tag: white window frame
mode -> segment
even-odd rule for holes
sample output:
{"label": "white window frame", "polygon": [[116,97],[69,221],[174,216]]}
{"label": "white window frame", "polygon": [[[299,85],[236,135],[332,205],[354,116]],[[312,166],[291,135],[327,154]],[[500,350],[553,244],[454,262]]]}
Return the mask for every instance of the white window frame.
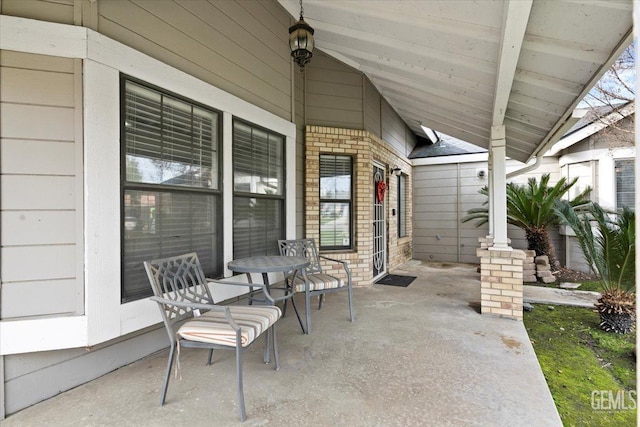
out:
{"label": "white window frame", "polygon": [[[224,165],[232,165],[232,120],[234,116],[284,135],[286,154],[286,193],[285,212],[287,219],[286,238],[295,238],[295,187],[296,130],[295,124],[142,53],[87,28],[0,15],[0,49],[78,59],[83,60],[83,143],[84,165],[82,189],[84,201],[83,236],[78,236],[78,244],[84,247],[83,258],[76,261],[84,267],[85,315],[5,321],[0,321],[0,355],[90,346],[157,324],[161,320],[157,305],[147,299],[121,304],[120,299],[120,142],[120,72],[222,111],[222,153]],[[223,182],[223,230],[232,230],[232,169],[224,166]],[[224,266],[232,259],[231,238],[224,238]],[[225,266],[225,276],[231,273]]]}

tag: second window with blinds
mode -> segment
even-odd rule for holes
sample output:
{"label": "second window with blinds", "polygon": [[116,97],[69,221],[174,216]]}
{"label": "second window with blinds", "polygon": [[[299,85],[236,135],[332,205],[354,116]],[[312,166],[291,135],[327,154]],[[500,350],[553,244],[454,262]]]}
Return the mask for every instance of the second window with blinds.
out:
{"label": "second window with blinds", "polygon": [[345,250],[353,248],[352,244],[353,180],[353,157],[341,155],[328,155],[320,155],[320,250]]}
{"label": "second window with blinds", "polygon": [[285,239],[285,185],[284,181],[285,167],[285,156],[284,137],[246,122],[236,119],[233,124],[233,259],[254,256],[279,254],[277,239]]}

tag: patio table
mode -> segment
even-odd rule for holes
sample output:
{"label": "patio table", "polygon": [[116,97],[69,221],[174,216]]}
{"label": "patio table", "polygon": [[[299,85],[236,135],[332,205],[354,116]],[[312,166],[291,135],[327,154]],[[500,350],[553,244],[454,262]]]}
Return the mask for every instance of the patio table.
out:
{"label": "patio table", "polygon": [[[303,332],[304,334],[304,327],[293,298],[295,291],[291,288],[287,287],[281,288],[279,287],[271,288],[268,273],[281,273],[286,274],[290,272],[294,272],[294,279],[296,274],[301,273],[310,263],[306,258],[294,256],[254,256],[233,260],[228,263],[228,268],[232,271],[238,273],[246,273],[249,283],[252,283],[251,273],[261,273],[266,290],[275,302],[284,301],[285,309],[287,300],[291,300],[292,305]],[[266,302],[266,299],[258,299],[254,297],[250,297],[249,302],[251,304],[255,301]],[[282,296],[274,296],[271,292],[282,292]]]}

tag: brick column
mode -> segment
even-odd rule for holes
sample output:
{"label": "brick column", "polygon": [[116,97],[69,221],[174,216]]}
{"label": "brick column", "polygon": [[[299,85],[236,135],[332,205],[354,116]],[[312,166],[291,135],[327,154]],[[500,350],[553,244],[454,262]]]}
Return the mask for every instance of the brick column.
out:
{"label": "brick column", "polygon": [[481,260],[481,313],[497,315],[522,321],[523,313],[523,265],[526,254],[521,250],[495,250],[488,247],[491,243],[484,238],[480,238],[481,248],[477,249],[477,255]]}

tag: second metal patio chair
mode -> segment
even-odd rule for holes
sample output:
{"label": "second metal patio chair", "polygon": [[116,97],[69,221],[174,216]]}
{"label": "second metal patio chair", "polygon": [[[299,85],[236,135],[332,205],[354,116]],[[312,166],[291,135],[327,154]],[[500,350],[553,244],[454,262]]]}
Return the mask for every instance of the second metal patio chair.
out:
{"label": "second metal patio chair", "polygon": [[[267,332],[267,347],[264,355],[265,363],[269,363],[269,354],[268,343],[272,341],[275,369],[279,369],[276,339],[275,323],[281,316],[281,310],[274,305],[268,306],[225,306],[214,304],[208,282],[215,287],[219,284],[241,286],[248,286],[248,284],[231,282],[214,281],[206,279],[196,253],[190,253],[185,255],[143,262],[155,296],[150,298],[158,303],[170,342],[170,350],[161,397],[161,406],[165,402],[171,370],[177,350],[181,347],[188,347],[209,349],[207,365],[211,364],[213,349],[235,350],[236,356],[237,394],[241,420],[246,420],[242,374],[242,352],[264,332]],[[262,285],[252,284],[256,288]],[[269,294],[265,292],[265,296],[269,299]]]}
{"label": "second metal patio chair", "polygon": [[[307,258],[310,262],[309,266],[304,270],[302,275],[298,274],[293,274],[293,283],[287,284],[297,292],[305,292],[306,335],[311,332],[310,299],[313,296],[319,296],[320,299],[318,309],[321,309],[323,301],[324,295],[328,293],[345,290],[348,292],[348,298],[350,321],[354,322],[354,314],[352,301],[353,297],[351,273],[347,262],[324,256],[319,254],[316,247],[314,239],[278,240],[280,254],[284,256],[297,256]],[[339,263],[344,270],[346,276],[346,280],[323,272],[320,259],[335,263]],[[287,278],[288,282],[292,279],[291,278]]]}

